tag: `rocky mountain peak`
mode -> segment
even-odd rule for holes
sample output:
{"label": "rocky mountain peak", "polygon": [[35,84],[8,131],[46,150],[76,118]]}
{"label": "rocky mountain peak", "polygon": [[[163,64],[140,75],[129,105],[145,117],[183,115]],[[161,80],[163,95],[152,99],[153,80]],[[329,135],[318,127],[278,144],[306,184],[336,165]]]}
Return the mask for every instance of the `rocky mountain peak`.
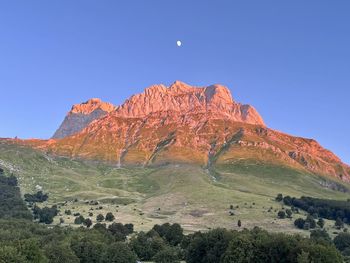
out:
{"label": "rocky mountain peak", "polygon": [[253,107],[249,105],[243,105],[235,102],[232,98],[230,90],[227,87],[217,84],[205,87],[198,87],[190,85],[180,81],[176,81],[168,87],[162,84],[154,85],[147,88],[141,93],[132,96],[121,105],[117,107],[110,103],[104,102],[97,98],[93,98],[83,103],[74,105],[67,115],[64,121],[54,135],[53,138],[64,138],[80,131],[86,127],[93,121],[109,114],[120,117],[127,118],[144,118],[150,115],[159,114],[164,118],[172,116],[195,114],[200,114],[206,118],[222,119],[252,124],[265,125],[263,119]]}
{"label": "rocky mountain peak", "polygon": [[115,114],[127,118],[140,118],[159,112],[175,112],[183,114],[204,113],[209,113],[219,119],[229,119],[235,121],[253,124],[265,125],[263,120],[256,110],[251,105],[243,105],[235,102],[232,98],[230,90],[226,87],[218,84],[205,87],[200,87],[192,86],[180,81],[176,81],[168,87],[164,85],[154,85],[148,88],[142,93],[133,96],[115,110]]}
{"label": "rocky mountain peak", "polygon": [[209,101],[213,101],[226,103],[231,104],[229,103],[234,103],[230,90],[226,87],[218,84],[214,85],[212,85],[204,89],[204,92],[207,102]]}
{"label": "rocky mountain peak", "polygon": [[85,114],[89,114],[98,109],[99,109],[105,112],[110,112],[114,110],[115,108],[115,106],[113,104],[105,102],[98,98],[92,98],[87,101],[80,104],[77,104],[73,105],[71,111],[68,113],[72,114],[73,113],[78,114],[76,113]]}
{"label": "rocky mountain peak", "polygon": [[116,107],[110,103],[104,102],[100,99],[96,98],[92,98],[85,102],[80,104],[73,105],[71,109],[66,116],[64,120],[53,136],[52,138],[57,139],[63,138],[79,132],[93,121],[115,110]]}

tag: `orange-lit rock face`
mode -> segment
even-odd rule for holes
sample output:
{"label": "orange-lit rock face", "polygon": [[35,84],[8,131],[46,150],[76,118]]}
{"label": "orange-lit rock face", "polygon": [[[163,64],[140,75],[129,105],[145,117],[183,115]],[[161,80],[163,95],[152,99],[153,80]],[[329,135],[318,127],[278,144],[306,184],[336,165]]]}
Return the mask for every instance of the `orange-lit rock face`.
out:
{"label": "orange-lit rock face", "polygon": [[108,113],[114,110],[115,110],[115,106],[113,104],[104,102],[97,98],[92,98],[86,102],[79,104],[74,104],[71,110],[68,114],[85,114],[85,115],[89,114],[98,109]]}
{"label": "orange-lit rock face", "polygon": [[219,85],[214,85],[203,88],[193,87],[181,82],[177,81],[168,88],[163,85],[155,85],[148,88],[142,93],[133,96],[122,105],[115,110],[119,116],[126,117],[144,117],[152,113],[159,112],[177,112],[182,114],[193,113],[211,113],[211,118],[222,119],[226,119],[253,124],[257,124],[264,125],[263,119],[252,106],[235,103],[232,98],[230,91],[226,87]]}
{"label": "orange-lit rock face", "polygon": [[73,105],[71,111],[69,111],[64,120],[58,129],[55,133],[52,138],[58,139],[66,137],[74,134],[80,131],[87,126],[93,121],[115,110],[115,106],[110,103],[103,102],[99,99],[94,98],[89,100],[86,102],[79,104]]}
{"label": "orange-lit rock face", "polygon": [[[199,165],[205,167],[232,163],[236,160],[250,160],[286,166],[296,169],[323,175],[337,177],[345,181],[350,181],[350,167],[342,163],[340,159],[331,152],[323,148],[314,140],[295,137],[275,131],[266,127],[262,119],[253,107],[234,102],[228,89],[224,86],[214,85],[204,88],[196,88],[180,82],[176,82],[168,88],[162,85],[156,85],[146,89],[143,93],[133,96],[122,105],[115,108],[109,104],[104,104],[99,100],[94,99],[79,105],[75,105],[60,128],[65,133],[64,125],[68,128],[70,135],[47,141],[30,141],[20,142],[51,153],[78,158],[106,161],[116,165],[159,165],[167,163],[187,163]],[[71,126],[81,123],[79,131],[72,133]]]}

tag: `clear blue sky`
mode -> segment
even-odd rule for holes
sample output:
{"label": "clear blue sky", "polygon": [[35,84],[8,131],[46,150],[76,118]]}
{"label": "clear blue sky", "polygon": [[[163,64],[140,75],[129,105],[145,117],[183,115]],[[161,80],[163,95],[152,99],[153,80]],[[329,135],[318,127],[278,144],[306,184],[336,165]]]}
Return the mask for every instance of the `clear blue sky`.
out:
{"label": "clear blue sky", "polygon": [[[0,137],[47,138],[52,135],[72,105],[96,96],[118,105],[131,95],[140,92],[147,86],[157,83],[169,84],[178,79],[194,85],[224,84],[230,88],[234,98],[238,101],[254,105],[262,115],[269,127],[295,135],[314,138],[341,157],[346,163],[350,162],[350,1],[295,0],[291,1],[246,1],[222,0],[218,1],[160,0],[91,1],[87,0],[46,1],[46,0],[0,1],[0,120]],[[176,47],[177,39],[184,43],[181,48]]]}

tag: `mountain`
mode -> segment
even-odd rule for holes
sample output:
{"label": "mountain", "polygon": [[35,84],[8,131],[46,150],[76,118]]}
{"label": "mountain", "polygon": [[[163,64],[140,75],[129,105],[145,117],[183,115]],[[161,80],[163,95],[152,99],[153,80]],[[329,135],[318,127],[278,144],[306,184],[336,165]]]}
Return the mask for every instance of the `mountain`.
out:
{"label": "mountain", "polygon": [[52,154],[91,160],[97,160],[120,166],[156,166],[168,164],[193,164],[208,168],[223,166],[231,166],[242,160],[251,162],[289,167],[296,170],[338,178],[344,181],[350,181],[350,167],[343,163],[336,155],[320,146],[315,140],[291,136],[274,130],[267,127],[258,112],[251,105],[243,105],[234,101],[228,88],[220,85],[213,85],[206,87],[194,87],[177,81],[169,87],[162,85],[155,85],[148,88],[142,93],[133,96],[117,107],[94,99],[79,105],[75,105],[51,140],[44,141],[40,140],[22,141],[23,143]]}
{"label": "mountain", "polygon": [[93,121],[101,117],[114,110],[115,110],[115,106],[110,103],[102,102],[100,99],[94,98],[80,104],[73,105],[72,109],[68,113],[65,118],[63,122],[55,133],[52,137],[54,139],[63,138],[71,135],[80,131]]}

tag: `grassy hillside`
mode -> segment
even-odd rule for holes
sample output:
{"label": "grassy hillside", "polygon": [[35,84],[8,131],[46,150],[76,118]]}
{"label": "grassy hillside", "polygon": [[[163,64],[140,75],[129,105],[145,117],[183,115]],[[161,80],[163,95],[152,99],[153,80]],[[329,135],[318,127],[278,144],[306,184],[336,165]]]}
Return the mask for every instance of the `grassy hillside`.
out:
{"label": "grassy hillside", "polygon": [[[49,204],[60,204],[61,214],[56,220],[60,217],[64,218],[66,225],[74,222],[74,217],[63,214],[65,209],[80,213],[87,218],[89,213],[94,213],[91,218],[94,222],[97,214],[102,213],[113,212],[119,222],[135,224],[136,230],[149,229],[156,223],[173,222],[180,223],[187,231],[200,230],[205,230],[216,227],[237,228],[238,219],[242,220],[242,227],[260,226],[273,231],[285,231],[296,232],[300,231],[293,227],[293,220],[287,219],[282,220],[276,219],[277,210],[281,209],[281,204],[274,201],[275,196],[280,193],[297,197],[303,195],[326,198],[339,199],[347,199],[349,194],[329,188],[345,190],[349,187],[340,182],[275,165],[270,165],[242,159],[228,164],[216,166],[209,171],[197,166],[183,165],[171,165],[159,167],[118,168],[102,164],[49,156],[34,150],[16,145],[0,142],[0,166],[18,177],[22,193],[35,192],[39,187],[49,194]],[[98,200],[100,204],[96,205],[89,204],[93,200]],[[230,205],[234,206],[233,212],[234,216],[230,216]],[[329,221],[326,227],[330,228],[333,223]]]}

